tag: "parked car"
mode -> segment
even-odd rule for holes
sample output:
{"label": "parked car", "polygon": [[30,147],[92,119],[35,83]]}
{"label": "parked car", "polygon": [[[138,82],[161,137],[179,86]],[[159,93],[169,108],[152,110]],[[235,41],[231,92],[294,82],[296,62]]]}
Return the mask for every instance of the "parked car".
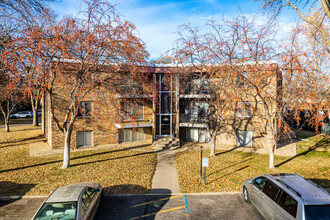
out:
{"label": "parked car", "polygon": [[19,112],[15,114],[11,114],[10,117],[11,118],[13,119],[18,118],[29,118],[33,117],[33,115],[32,111],[23,111]]}
{"label": "parked car", "polygon": [[245,202],[253,204],[266,219],[287,220],[295,219],[304,220],[330,220],[330,195],[326,190],[307,179],[295,174],[280,173],[276,174],[262,175],[246,180],[243,185],[243,193]]}
{"label": "parked car", "polygon": [[35,220],[61,219],[66,220],[87,220],[94,219],[100,203],[102,192],[102,188],[100,184],[96,183],[78,183],[56,188],[41,206],[33,218]]}

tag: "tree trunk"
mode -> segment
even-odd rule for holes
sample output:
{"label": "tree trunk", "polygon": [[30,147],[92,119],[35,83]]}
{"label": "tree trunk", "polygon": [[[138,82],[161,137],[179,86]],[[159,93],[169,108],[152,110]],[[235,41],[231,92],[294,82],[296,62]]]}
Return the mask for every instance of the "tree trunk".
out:
{"label": "tree trunk", "polygon": [[64,133],[65,135],[64,152],[63,160],[63,164],[62,168],[65,169],[69,167],[70,165],[70,147],[71,135],[72,131],[70,131],[70,129]]}
{"label": "tree trunk", "polygon": [[214,135],[211,139],[211,145],[210,152],[210,156],[215,156],[215,151],[216,139],[216,135]]}
{"label": "tree trunk", "polygon": [[33,126],[39,126],[38,121],[38,112],[37,108],[33,108],[32,111],[33,109]]}
{"label": "tree trunk", "polygon": [[5,123],[5,132],[10,132],[9,124],[9,120],[8,117],[4,117]]}
{"label": "tree trunk", "polygon": [[275,168],[274,161],[274,154],[276,146],[276,144],[274,144],[271,148],[271,150],[269,156],[269,167],[270,169],[274,169]]}
{"label": "tree trunk", "polygon": [[39,99],[38,97],[34,98],[37,100],[34,100],[32,94],[31,97],[31,101],[33,113],[33,126],[39,126],[38,121],[38,116],[37,112],[38,114]]}

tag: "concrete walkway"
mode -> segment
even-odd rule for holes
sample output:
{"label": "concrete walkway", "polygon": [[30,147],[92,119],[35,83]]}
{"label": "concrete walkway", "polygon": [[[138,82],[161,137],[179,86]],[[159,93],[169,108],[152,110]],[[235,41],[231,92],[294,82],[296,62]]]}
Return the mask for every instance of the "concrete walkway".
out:
{"label": "concrete walkway", "polygon": [[154,176],[153,175],[152,186],[150,193],[153,194],[169,194],[180,193],[180,190],[178,180],[178,176],[175,167],[175,163],[174,159],[176,150],[167,149],[165,150],[159,151],[157,154],[157,164]]}

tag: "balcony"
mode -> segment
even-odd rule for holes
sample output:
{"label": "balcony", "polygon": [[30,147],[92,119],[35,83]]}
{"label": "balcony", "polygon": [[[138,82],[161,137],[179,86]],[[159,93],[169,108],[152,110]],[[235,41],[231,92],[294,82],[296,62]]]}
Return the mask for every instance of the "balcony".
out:
{"label": "balcony", "polygon": [[206,117],[204,116],[200,116],[199,118],[197,114],[190,115],[180,114],[180,119],[179,117],[180,122],[179,126],[182,127],[191,127],[206,128]]}

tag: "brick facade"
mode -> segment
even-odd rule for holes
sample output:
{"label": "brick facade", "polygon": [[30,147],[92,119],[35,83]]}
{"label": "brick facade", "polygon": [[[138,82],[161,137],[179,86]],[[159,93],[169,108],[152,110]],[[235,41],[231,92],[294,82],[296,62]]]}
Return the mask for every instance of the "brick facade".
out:
{"label": "brick facade", "polygon": [[[120,129],[128,129],[134,127],[136,128],[141,127],[144,131],[144,141],[139,141],[136,143],[151,143],[155,136],[155,108],[156,104],[150,100],[143,102],[143,118],[134,122],[130,121],[117,121],[120,116],[118,107],[121,100],[121,97],[112,97],[108,96],[109,106],[113,106],[108,111],[110,120],[100,120],[96,117],[91,116],[89,117],[79,117],[75,120],[74,127],[71,139],[71,148],[77,148],[77,132],[88,131],[92,131],[92,146],[98,146],[110,144],[119,144],[119,133]],[[238,145],[237,140],[237,131],[252,131],[252,140],[253,146],[247,147],[256,152],[262,152],[269,153],[268,149],[273,145],[273,135],[268,128],[269,116],[276,112],[278,102],[266,102],[252,92],[248,92],[242,96],[241,100],[245,102],[252,102],[254,111],[252,117],[237,117],[237,106],[233,106],[231,117],[228,118],[228,125],[223,128],[218,136],[216,145],[218,149],[228,149]],[[46,95],[44,101],[44,118],[43,122],[44,130],[48,142],[52,149],[62,148],[64,145],[64,136],[52,121],[50,117],[49,100],[49,96]],[[266,89],[267,89],[274,99],[279,100],[281,87],[281,80],[280,73],[269,66],[277,64],[266,64],[264,69],[272,69],[264,71],[274,71],[271,78],[267,78],[270,82]],[[175,129],[177,131],[176,136],[185,141],[187,134],[179,132],[185,132],[189,129],[197,128],[195,124],[190,127],[182,127],[181,122],[179,104],[181,100],[180,96],[182,92],[177,86],[175,89],[177,95],[172,99],[176,99],[176,103],[177,107]],[[64,114],[58,118],[63,121],[66,101],[67,98],[63,92],[55,89],[53,102],[56,114]],[[162,67],[146,68],[146,71],[155,74],[176,74],[180,73],[180,68]],[[91,93],[83,100],[94,102],[96,94]],[[177,78],[172,79],[177,85],[180,83]],[[194,100],[186,98],[187,103]],[[116,102],[117,108],[112,104]]]}

